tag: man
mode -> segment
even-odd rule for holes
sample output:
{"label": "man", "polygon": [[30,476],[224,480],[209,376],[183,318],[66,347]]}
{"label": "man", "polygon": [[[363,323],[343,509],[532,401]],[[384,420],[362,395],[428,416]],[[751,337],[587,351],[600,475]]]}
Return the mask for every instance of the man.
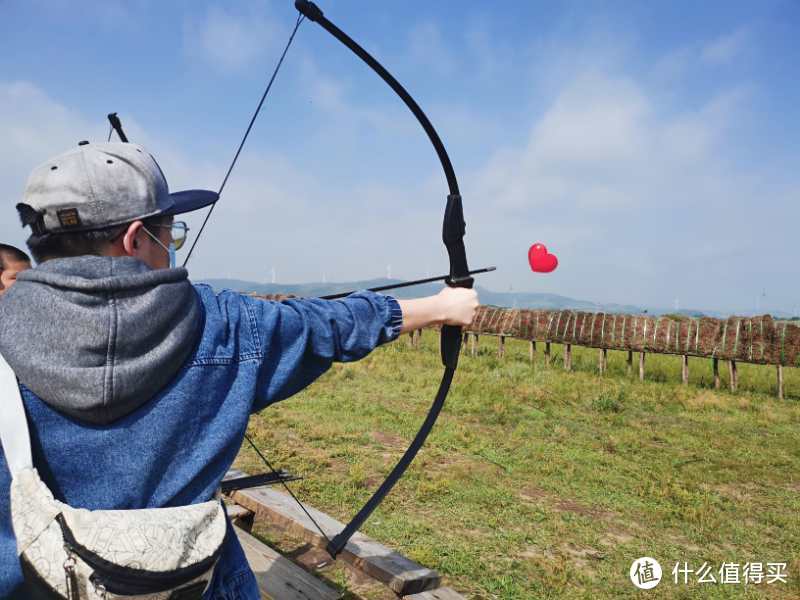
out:
{"label": "man", "polygon": [[16,280],[18,273],[31,267],[31,262],[29,256],[24,252],[13,246],[5,244],[0,244],[0,295],[1,297]]}
{"label": "man", "polygon": [[[186,229],[172,222],[174,216],[215,202],[217,194],[197,190],[170,195],[160,168],[144,149],[130,143],[84,144],[34,170],[17,210],[32,232],[27,244],[39,266],[24,272],[0,304],[0,352],[17,374],[31,432],[34,465],[57,498],[77,508],[129,509],[186,505],[209,500],[238,452],[250,414],[300,391],[337,361],[355,361],[403,332],[434,324],[470,324],[478,303],[473,290],[446,289],[436,296],[406,301],[364,291],[339,301],[291,300],[279,303],[261,301],[228,290],[217,294],[207,286],[190,284],[186,270],[174,267],[174,249],[185,240]],[[259,599],[255,581],[231,526],[212,582],[204,599]],[[0,597],[25,596],[9,515],[9,477],[4,457],[0,454]]]}

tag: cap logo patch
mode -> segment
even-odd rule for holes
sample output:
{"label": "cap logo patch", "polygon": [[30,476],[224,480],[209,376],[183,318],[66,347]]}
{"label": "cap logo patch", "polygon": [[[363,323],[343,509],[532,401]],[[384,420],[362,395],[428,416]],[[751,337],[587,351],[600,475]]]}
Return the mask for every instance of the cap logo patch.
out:
{"label": "cap logo patch", "polygon": [[67,228],[80,226],[81,222],[77,208],[69,208],[57,210],[57,216],[61,226]]}

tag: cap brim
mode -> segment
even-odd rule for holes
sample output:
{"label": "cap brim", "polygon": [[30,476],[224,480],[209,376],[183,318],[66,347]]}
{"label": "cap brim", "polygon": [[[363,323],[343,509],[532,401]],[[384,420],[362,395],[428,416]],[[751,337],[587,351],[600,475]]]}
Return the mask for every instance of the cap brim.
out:
{"label": "cap brim", "polygon": [[160,213],[166,215],[175,215],[194,211],[210,205],[216,202],[219,197],[216,192],[205,190],[188,190],[180,192],[171,193],[169,197],[172,202],[172,206]]}

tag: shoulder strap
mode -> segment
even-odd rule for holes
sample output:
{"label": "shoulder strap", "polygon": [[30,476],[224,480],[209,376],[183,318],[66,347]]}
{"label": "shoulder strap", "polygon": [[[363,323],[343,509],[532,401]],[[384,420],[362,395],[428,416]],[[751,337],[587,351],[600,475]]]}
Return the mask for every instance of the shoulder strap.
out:
{"label": "shoulder strap", "polygon": [[18,383],[14,372],[0,353],[0,408],[0,439],[12,478],[18,472],[23,469],[32,467],[32,458],[28,426]]}

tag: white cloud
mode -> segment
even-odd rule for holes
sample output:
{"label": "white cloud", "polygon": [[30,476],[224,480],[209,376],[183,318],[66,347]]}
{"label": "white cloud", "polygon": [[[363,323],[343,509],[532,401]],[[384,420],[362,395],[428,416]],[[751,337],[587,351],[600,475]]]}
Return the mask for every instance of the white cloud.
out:
{"label": "white cloud", "polygon": [[701,57],[703,61],[709,64],[725,64],[729,63],[740,55],[746,48],[750,40],[750,33],[746,28],[742,28],[728,34],[721,36],[704,46],[701,51]]}
{"label": "white cloud", "polygon": [[453,73],[456,65],[455,58],[447,46],[439,28],[434,22],[423,22],[413,27],[409,35],[409,45],[411,58],[420,65],[440,75],[448,75]]}
{"label": "white cloud", "polygon": [[21,227],[14,206],[21,201],[28,174],[35,167],[50,157],[76,145],[78,141],[85,139],[97,139],[103,135],[102,126],[89,121],[51,98],[36,85],[26,81],[0,82],[0,131],[3,131],[4,141],[0,146],[0,187],[3,191],[3,202],[0,219],[0,240],[22,247],[27,236]]}
{"label": "white cloud", "polygon": [[184,25],[184,47],[188,55],[205,61],[217,68],[223,70],[244,68],[261,55],[268,52],[275,47],[283,33],[283,27],[275,23],[265,15],[253,9],[246,14],[236,15],[228,9],[214,6],[208,8],[202,16],[189,18]]}

